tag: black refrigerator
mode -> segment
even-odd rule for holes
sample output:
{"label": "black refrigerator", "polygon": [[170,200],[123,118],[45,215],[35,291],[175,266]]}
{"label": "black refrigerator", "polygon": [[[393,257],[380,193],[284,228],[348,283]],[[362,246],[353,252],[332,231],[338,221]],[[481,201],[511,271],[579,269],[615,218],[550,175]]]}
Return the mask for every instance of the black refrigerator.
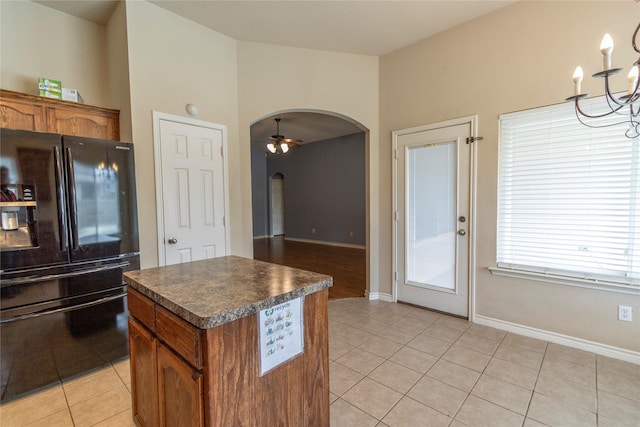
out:
{"label": "black refrigerator", "polygon": [[0,357],[3,401],[83,372],[106,365],[128,355],[126,295],[123,272],[140,268],[133,147],[127,143],[0,128]]}

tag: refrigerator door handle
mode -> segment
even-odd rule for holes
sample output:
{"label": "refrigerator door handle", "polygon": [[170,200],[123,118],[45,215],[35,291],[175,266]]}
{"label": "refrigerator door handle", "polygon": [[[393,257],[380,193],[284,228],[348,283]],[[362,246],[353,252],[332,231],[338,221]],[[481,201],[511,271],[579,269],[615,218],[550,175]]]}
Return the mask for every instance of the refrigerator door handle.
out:
{"label": "refrigerator door handle", "polygon": [[78,243],[78,230],[77,207],[76,201],[75,180],[72,151],[70,147],[67,147],[67,176],[69,192],[70,215],[71,229],[71,235],[72,249],[77,250],[79,246]]}
{"label": "refrigerator door handle", "polygon": [[56,280],[74,277],[105,271],[121,268],[127,268],[130,264],[129,260],[115,264],[105,265],[83,270],[76,270],[68,273],[44,275],[45,276],[31,276],[8,279],[2,279],[2,287],[12,286],[47,281]]}
{"label": "refrigerator door handle", "polygon": [[55,161],[54,169],[56,184],[56,192],[58,208],[58,222],[60,233],[60,251],[67,251],[67,233],[66,211],[64,190],[63,181],[63,174],[61,154],[58,146],[53,147],[54,153],[54,163]]}
{"label": "refrigerator door handle", "polygon": [[26,314],[14,317],[4,319],[0,320],[0,323],[7,323],[25,319],[33,318],[48,315],[76,310],[93,306],[97,305],[114,300],[121,299],[127,296],[126,292],[124,292],[119,294],[106,297],[80,304],[68,307],[59,308]]}

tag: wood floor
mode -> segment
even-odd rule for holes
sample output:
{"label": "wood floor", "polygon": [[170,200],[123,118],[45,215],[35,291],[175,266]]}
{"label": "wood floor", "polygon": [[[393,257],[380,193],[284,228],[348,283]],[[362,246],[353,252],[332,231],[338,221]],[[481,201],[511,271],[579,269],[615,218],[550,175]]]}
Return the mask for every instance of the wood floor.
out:
{"label": "wood floor", "polygon": [[329,290],[329,299],[360,297],[365,296],[366,282],[366,250],[286,240],[282,237],[254,239],[254,259],[259,260],[301,269],[329,275],[333,277],[333,286]]}

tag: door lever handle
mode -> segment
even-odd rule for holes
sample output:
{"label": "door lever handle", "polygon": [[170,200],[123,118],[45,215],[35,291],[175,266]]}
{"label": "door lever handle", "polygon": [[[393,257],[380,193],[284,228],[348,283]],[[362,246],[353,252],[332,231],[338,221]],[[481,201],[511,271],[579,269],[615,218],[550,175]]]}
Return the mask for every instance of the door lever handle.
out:
{"label": "door lever handle", "polygon": [[173,244],[172,245],[177,243],[178,242],[176,238],[174,237],[172,237],[167,240],[168,245],[169,244]]}

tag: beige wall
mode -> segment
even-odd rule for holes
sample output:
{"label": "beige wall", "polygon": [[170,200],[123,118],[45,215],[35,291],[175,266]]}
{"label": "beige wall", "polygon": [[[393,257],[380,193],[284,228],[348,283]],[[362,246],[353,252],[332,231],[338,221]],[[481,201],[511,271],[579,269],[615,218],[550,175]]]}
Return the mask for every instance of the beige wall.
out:
{"label": "beige wall", "polygon": [[241,177],[239,159],[237,115],[238,110],[236,41],[178,16],[148,2],[128,1],[126,7],[129,66],[129,81],[131,97],[132,134],[135,147],[138,203],[141,251],[141,263],[143,267],[158,266],[156,209],[152,111],[156,111],[186,117],[185,105],[191,103],[199,108],[197,119],[226,125],[228,130],[228,147],[231,229],[231,252],[241,253],[241,225],[237,219],[241,217],[240,185]]}
{"label": "beige wall", "polygon": [[[35,94],[37,76],[54,77],[80,90],[87,103],[121,109],[122,136],[135,142],[143,267],[157,265],[157,235],[151,110],[185,116],[184,105],[193,102],[201,110],[197,118],[228,125],[232,253],[251,256],[251,218],[249,125],[257,119],[283,110],[306,109],[326,111],[349,117],[370,130],[367,156],[369,244],[371,265],[371,293],[392,294],[391,194],[391,131],[478,113],[480,135],[485,138],[478,147],[476,310],[479,315],[633,350],[640,351],[640,297],[494,276],[486,269],[495,264],[497,136],[497,118],[500,113],[556,103],[572,94],[571,74],[576,65],[582,65],[587,75],[602,67],[598,46],[603,33],[609,31],[615,39],[614,64],[627,67],[635,60],[629,41],[640,16],[640,5],[633,2],[521,2],[381,58],[238,42],[146,2],[136,1],[120,5],[107,26],[96,25],[35,3],[1,1],[0,87]],[[634,306],[634,323],[616,321],[617,304]],[[593,94],[601,93],[600,82],[587,77],[582,88]],[[42,49],[42,41],[49,41],[53,33],[60,37],[56,53]],[[621,90],[627,86],[622,75],[616,83]]]}
{"label": "beige wall", "polygon": [[[598,47],[603,34],[609,31],[616,42],[614,65],[629,68],[637,58],[629,44],[640,14],[640,4],[629,2],[520,2],[411,46],[382,57],[380,70],[381,140],[380,146],[381,218],[380,238],[382,253],[381,292],[390,292],[391,262],[391,131],[476,114],[479,119],[479,135],[485,138],[478,146],[478,157],[476,302],[476,311],[478,315],[593,341],[636,351],[640,350],[640,314],[632,323],[617,321],[617,304],[632,305],[635,313],[640,313],[640,297],[495,276],[487,268],[495,265],[498,131],[498,114],[563,102],[564,98],[573,95],[571,76],[575,67],[581,65],[588,76],[600,70],[602,62]],[[602,94],[601,81],[586,77],[582,90],[594,94]],[[621,90],[626,90],[626,71],[614,84]]]}
{"label": "beige wall", "polygon": [[105,27],[72,16],[42,5],[28,1],[0,1],[0,86],[5,89],[31,94],[38,94],[38,77],[45,77],[61,81],[64,87],[78,89],[86,104],[108,107],[114,107],[109,96],[106,51],[106,36]]}
{"label": "beige wall", "polygon": [[126,9],[125,3],[122,2],[118,4],[111,18],[106,26],[107,48],[106,52],[107,58],[107,66],[109,78],[108,93],[110,101],[109,103],[114,108],[120,110],[120,137],[122,141],[133,141],[132,134],[131,111],[129,77],[128,45],[127,34]]}
{"label": "beige wall", "polygon": [[369,130],[367,146],[368,201],[369,205],[367,216],[371,232],[368,236],[369,255],[373,273],[370,278],[370,291],[377,292],[378,285],[379,247],[377,232],[379,226],[378,195],[379,144],[378,139],[379,117],[378,104],[378,57],[340,53],[245,42],[238,42],[240,150],[242,209],[241,221],[243,255],[252,256],[250,141],[250,125],[257,120],[277,112],[292,110],[317,110],[331,113],[351,119]]}

